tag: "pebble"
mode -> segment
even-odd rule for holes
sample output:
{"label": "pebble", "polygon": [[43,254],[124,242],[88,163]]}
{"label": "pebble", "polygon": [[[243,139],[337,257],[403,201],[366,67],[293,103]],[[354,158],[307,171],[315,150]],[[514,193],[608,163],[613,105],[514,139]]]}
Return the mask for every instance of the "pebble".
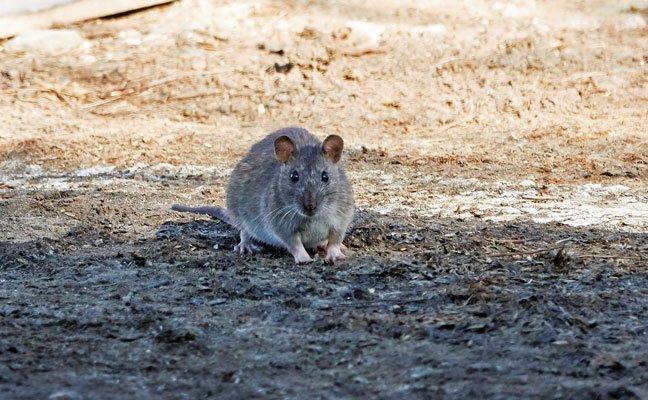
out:
{"label": "pebble", "polygon": [[434,368],[423,366],[419,366],[414,368],[413,368],[411,373],[410,374],[411,379],[417,380],[420,379],[428,377],[432,375],[440,373],[438,372],[440,371]]}
{"label": "pebble", "polygon": [[381,38],[382,35],[386,28],[385,25],[361,21],[351,21],[347,23],[347,27],[351,28],[351,31],[348,36],[347,40],[357,46],[376,46]]}
{"label": "pebble", "polygon": [[277,95],[276,94],[275,99],[280,103],[285,103],[290,102],[291,96],[285,93],[281,93]]}
{"label": "pebble", "polygon": [[394,180],[394,178],[392,175],[388,174],[384,174],[380,177],[381,181],[381,184],[386,185],[392,184]]}
{"label": "pebble", "polygon": [[81,396],[76,392],[67,390],[62,390],[64,391],[59,391],[54,393],[47,398],[50,400],[80,400]]}
{"label": "pebble", "polygon": [[128,29],[122,31],[118,33],[117,37],[125,44],[131,46],[137,46],[141,45],[142,41],[142,35],[139,31],[132,29]]}
{"label": "pebble", "polygon": [[493,8],[496,11],[500,11],[503,17],[510,18],[522,18],[535,16],[537,14],[535,1],[531,0],[511,0],[506,2],[498,2],[494,3]]}

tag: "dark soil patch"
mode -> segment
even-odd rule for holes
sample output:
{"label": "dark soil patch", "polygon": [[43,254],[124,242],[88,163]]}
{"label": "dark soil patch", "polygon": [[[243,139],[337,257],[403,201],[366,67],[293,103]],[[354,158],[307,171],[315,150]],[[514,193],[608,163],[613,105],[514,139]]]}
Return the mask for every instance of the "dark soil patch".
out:
{"label": "dark soil patch", "polygon": [[86,399],[159,398],[457,398],[645,398],[648,378],[648,275],[646,271],[647,235],[523,223],[462,222],[455,219],[404,219],[360,212],[347,241],[351,251],[349,260],[328,267],[319,259],[310,265],[294,265],[290,256],[275,250],[242,259],[232,250],[237,232],[217,221],[165,222],[153,237],[133,240],[83,224],[62,238],[0,243],[0,390],[3,398],[21,399],[44,398],[56,394]]}

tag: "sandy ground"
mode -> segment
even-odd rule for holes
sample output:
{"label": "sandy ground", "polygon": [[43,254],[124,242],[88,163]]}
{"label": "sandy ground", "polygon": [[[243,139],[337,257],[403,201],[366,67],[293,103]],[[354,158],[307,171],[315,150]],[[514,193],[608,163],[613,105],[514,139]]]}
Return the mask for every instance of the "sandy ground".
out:
{"label": "sandy ground", "polygon": [[[83,398],[138,397],[198,398],[217,395],[303,398],[309,388],[320,397],[408,396],[462,398],[477,392],[495,398],[592,398],[646,396],[644,367],[646,353],[645,303],[633,303],[645,293],[648,216],[648,1],[387,1],[186,1],[137,13],[62,27],[78,31],[84,42],[76,49],[57,53],[0,51],[0,215],[2,326],[0,386],[15,398],[42,398],[66,389]],[[229,171],[251,145],[275,128],[300,125],[322,138],[335,132],[346,140],[345,164],[354,189],[359,216],[349,237],[351,259],[333,266],[293,266],[288,255],[272,252],[241,260],[232,250],[236,233],[218,223],[169,211],[170,204],[223,204]],[[215,393],[200,379],[216,377]],[[266,359],[252,351],[251,345],[268,352]],[[308,359],[300,351],[313,351],[320,356]],[[81,313],[74,323],[64,319],[69,314]],[[219,364],[217,354],[226,354],[226,366]],[[101,391],[86,383],[104,381]],[[162,320],[176,327],[166,334]],[[100,350],[88,358],[94,342]]]}

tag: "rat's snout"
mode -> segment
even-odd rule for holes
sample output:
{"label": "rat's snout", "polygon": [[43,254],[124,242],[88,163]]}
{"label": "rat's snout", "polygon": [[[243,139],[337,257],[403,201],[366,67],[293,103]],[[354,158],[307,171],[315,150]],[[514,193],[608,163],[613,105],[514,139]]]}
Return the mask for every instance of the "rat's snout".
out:
{"label": "rat's snout", "polygon": [[306,192],[304,195],[302,199],[302,204],[305,214],[310,216],[314,215],[315,212],[317,207],[317,199],[314,193]]}

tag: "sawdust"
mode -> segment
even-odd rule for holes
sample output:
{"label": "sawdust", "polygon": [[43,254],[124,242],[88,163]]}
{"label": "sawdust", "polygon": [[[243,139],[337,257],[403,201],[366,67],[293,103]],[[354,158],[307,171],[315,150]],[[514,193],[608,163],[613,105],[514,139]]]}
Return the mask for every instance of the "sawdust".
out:
{"label": "sawdust", "polygon": [[[337,5],[319,3],[185,1],[124,17],[77,24],[86,42],[79,51],[51,56],[0,52],[3,75],[0,79],[0,151],[4,160],[18,159],[56,170],[102,165],[126,168],[139,162],[210,165],[230,165],[255,141],[274,128],[299,124],[323,136],[334,132],[343,135],[350,149],[366,148],[426,164],[461,162],[463,177],[517,181],[531,178],[547,183],[614,181],[633,186],[646,175],[647,165],[648,54],[645,49],[646,28],[628,25],[630,20],[640,15],[621,5],[600,8],[585,2],[582,7],[556,2],[479,2],[468,5],[431,3],[418,9],[391,1]],[[294,66],[282,74],[271,68],[274,64]],[[566,21],[578,21],[577,28],[558,26]]]}

